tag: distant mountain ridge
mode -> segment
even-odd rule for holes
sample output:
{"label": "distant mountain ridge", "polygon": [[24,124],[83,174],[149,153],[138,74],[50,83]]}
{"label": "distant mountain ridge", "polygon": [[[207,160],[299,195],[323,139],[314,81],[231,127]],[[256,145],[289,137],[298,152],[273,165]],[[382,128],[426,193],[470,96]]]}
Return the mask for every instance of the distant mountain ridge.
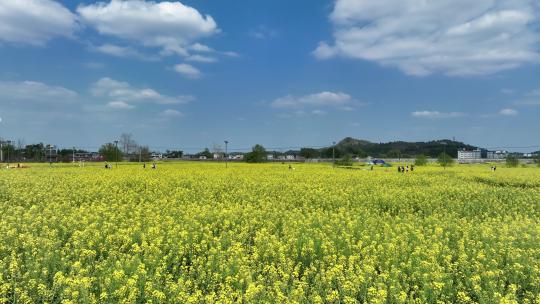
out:
{"label": "distant mountain ridge", "polygon": [[[413,142],[399,141],[383,143],[374,143],[369,141],[350,137],[346,137],[336,144],[335,149],[341,155],[348,154],[360,156],[399,158],[413,157],[421,154],[430,157],[436,157],[444,151],[449,155],[456,158],[458,150],[463,149],[471,150],[478,149],[478,147],[470,145],[460,142],[446,139],[423,142]],[[329,147],[326,150],[333,148]]]}

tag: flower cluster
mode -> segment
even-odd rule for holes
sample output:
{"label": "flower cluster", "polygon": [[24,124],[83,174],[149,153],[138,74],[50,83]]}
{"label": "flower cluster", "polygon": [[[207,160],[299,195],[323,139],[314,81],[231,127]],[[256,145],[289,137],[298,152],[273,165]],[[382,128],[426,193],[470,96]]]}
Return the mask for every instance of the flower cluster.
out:
{"label": "flower cluster", "polygon": [[158,165],[159,170],[143,170],[140,166],[122,165],[115,169],[35,166],[29,170],[0,170],[0,303],[402,303],[540,303],[540,170],[503,168],[494,173],[481,166],[458,166],[442,172],[439,168],[426,167],[406,176],[382,167],[372,171],[333,169],[326,165],[296,165],[294,172],[279,164],[229,164],[228,170],[221,164],[174,163]]}

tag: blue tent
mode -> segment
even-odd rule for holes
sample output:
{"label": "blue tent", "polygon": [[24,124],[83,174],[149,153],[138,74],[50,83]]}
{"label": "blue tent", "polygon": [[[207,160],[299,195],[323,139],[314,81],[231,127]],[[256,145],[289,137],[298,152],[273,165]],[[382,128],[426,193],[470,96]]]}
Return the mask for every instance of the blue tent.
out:
{"label": "blue tent", "polygon": [[375,165],[382,165],[386,164],[384,160],[376,159],[371,161],[373,162],[372,163]]}

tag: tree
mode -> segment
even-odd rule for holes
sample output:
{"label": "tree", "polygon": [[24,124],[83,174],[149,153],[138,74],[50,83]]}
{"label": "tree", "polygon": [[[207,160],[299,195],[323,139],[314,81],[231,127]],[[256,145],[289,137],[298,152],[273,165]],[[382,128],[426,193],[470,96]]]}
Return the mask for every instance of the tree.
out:
{"label": "tree", "polygon": [[124,133],[120,135],[120,140],[119,140],[122,152],[126,155],[128,155],[132,153],[138,152],[138,146],[137,142],[133,139],[133,135],[129,133]]}
{"label": "tree", "polygon": [[427,165],[428,161],[426,156],[422,154],[421,154],[417,156],[415,160],[415,165],[418,166],[423,166]]}
{"label": "tree", "polygon": [[42,142],[38,144],[26,145],[26,146],[23,152],[25,160],[42,161],[45,155],[44,150],[45,148]]}
{"label": "tree", "polygon": [[509,154],[506,158],[506,165],[509,167],[518,167],[519,163],[519,160],[517,156],[512,154]]}
{"label": "tree", "polygon": [[213,158],[213,154],[210,152],[208,148],[205,148],[205,150],[196,154],[198,157],[203,156],[207,158],[208,159],[209,159]]}
{"label": "tree", "polygon": [[353,161],[351,156],[350,154],[346,154],[342,159],[338,160],[335,161],[335,164],[341,166],[351,166],[353,165]]}
{"label": "tree", "polygon": [[4,162],[9,161],[13,161],[15,156],[16,156],[16,150],[14,145],[12,144],[14,143],[3,142],[2,147],[3,160]]}
{"label": "tree", "polygon": [[258,145],[253,146],[252,151],[246,154],[245,157],[246,162],[251,163],[261,163],[266,161],[266,159],[267,153],[265,149],[262,145],[256,144]]}
{"label": "tree", "polygon": [[139,156],[141,161],[144,162],[149,162],[151,158],[151,153],[148,146],[139,146]]}
{"label": "tree", "polygon": [[182,158],[183,154],[183,151],[179,150],[167,150],[165,154],[167,158],[173,158],[177,159]]}
{"label": "tree", "polygon": [[533,158],[533,162],[539,167],[540,167],[540,153],[536,154],[535,154]]}
{"label": "tree", "polygon": [[393,149],[391,150],[390,150],[387,154],[389,158],[401,158],[401,151],[398,149]]}
{"label": "tree", "polygon": [[438,158],[437,162],[442,166],[446,168],[446,167],[451,166],[454,164],[454,160],[450,155],[443,153],[441,153],[438,157]]}
{"label": "tree", "polygon": [[315,158],[319,157],[320,153],[319,150],[318,150],[311,148],[301,148],[299,154],[300,156],[305,158],[308,159]]}
{"label": "tree", "polygon": [[119,148],[118,149],[114,143],[107,143],[103,145],[102,145],[100,149],[99,150],[99,154],[104,157],[106,161],[116,161],[122,159],[122,153]]}

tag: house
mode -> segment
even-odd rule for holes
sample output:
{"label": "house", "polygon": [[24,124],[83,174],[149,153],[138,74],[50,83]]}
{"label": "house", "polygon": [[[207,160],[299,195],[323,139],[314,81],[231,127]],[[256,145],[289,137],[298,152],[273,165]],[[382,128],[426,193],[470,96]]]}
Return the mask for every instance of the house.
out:
{"label": "house", "polygon": [[161,159],[163,158],[163,154],[155,152],[151,153],[151,159],[156,160]]}

